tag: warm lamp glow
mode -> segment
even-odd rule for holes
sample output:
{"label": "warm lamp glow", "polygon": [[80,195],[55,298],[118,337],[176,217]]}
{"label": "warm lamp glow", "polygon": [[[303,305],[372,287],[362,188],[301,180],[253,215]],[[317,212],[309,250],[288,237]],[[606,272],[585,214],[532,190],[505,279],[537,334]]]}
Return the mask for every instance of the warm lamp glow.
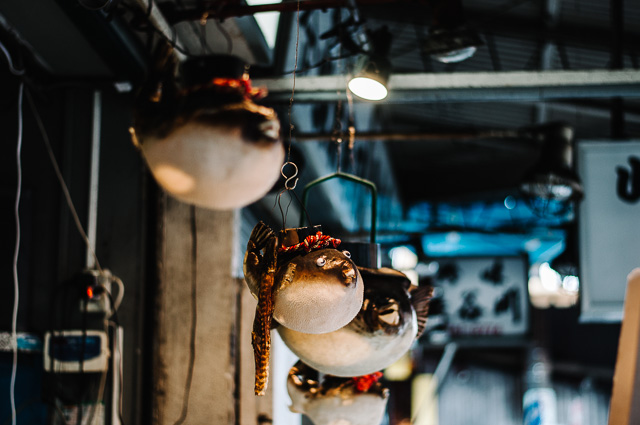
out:
{"label": "warm lamp glow", "polygon": [[365,77],[354,77],[348,84],[349,89],[357,96],[367,100],[377,101],[386,98],[388,91],[384,84],[371,78]]}

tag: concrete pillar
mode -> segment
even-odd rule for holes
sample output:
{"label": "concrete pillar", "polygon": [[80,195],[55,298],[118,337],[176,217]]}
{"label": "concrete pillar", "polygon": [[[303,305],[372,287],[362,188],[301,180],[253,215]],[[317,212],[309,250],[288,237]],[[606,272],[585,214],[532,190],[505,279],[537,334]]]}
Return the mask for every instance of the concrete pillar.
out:
{"label": "concrete pillar", "polygon": [[192,424],[257,424],[260,413],[271,417],[270,401],[255,400],[253,394],[253,365],[250,332],[255,305],[242,280],[233,276],[234,256],[240,217],[236,211],[218,212],[192,207],[165,196],[160,213],[158,249],[159,268],[155,310],[154,355],[153,419],[155,425]]}

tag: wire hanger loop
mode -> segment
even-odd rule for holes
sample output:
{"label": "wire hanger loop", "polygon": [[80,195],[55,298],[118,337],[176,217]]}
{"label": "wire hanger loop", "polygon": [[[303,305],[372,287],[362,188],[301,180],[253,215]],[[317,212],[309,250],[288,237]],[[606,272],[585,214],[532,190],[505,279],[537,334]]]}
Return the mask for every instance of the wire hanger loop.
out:
{"label": "wire hanger loop", "polygon": [[[298,168],[296,164],[290,161],[286,161],[281,168],[281,174],[286,180],[284,186],[286,190],[292,190],[296,188],[298,180]],[[290,177],[285,174],[284,169],[287,165],[292,165],[294,168],[294,173]],[[290,186],[292,180],[294,180],[293,182],[293,186]]]}

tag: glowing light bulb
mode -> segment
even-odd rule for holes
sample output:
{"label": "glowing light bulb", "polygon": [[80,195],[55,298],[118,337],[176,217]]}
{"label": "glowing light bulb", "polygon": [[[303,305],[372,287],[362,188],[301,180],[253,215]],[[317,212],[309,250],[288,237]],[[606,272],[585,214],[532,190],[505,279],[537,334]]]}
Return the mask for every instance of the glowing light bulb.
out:
{"label": "glowing light bulb", "polygon": [[372,100],[374,101],[381,100],[387,97],[388,91],[384,84],[371,78],[363,77],[354,77],[348,84],[349,89],[357,96],[367,100]]}

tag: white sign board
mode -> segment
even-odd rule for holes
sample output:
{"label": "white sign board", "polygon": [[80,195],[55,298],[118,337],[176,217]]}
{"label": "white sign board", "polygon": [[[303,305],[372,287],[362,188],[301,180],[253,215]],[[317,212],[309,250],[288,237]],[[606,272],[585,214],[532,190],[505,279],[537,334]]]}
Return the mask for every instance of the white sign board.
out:
{"label": "white sign board", "polygon": [[447,330],[451,336],[517,336],[525,334],[528,329],[529,316],[528,318],[529,307],[527,287],[527,256],[515,256],[511,257],[474,257],[438,259],[439,269],[434,283],[442,289],[442,301],[447,320]]}
{"label": "white sign board", "polygon": [[577,152],[577,170],[584,187],[585,194],[579,208],[579,231],[581,302],[581,322],[614,322],[622,320],[626,280],[630,271],[640,265],[640,142],[579,142]]}

